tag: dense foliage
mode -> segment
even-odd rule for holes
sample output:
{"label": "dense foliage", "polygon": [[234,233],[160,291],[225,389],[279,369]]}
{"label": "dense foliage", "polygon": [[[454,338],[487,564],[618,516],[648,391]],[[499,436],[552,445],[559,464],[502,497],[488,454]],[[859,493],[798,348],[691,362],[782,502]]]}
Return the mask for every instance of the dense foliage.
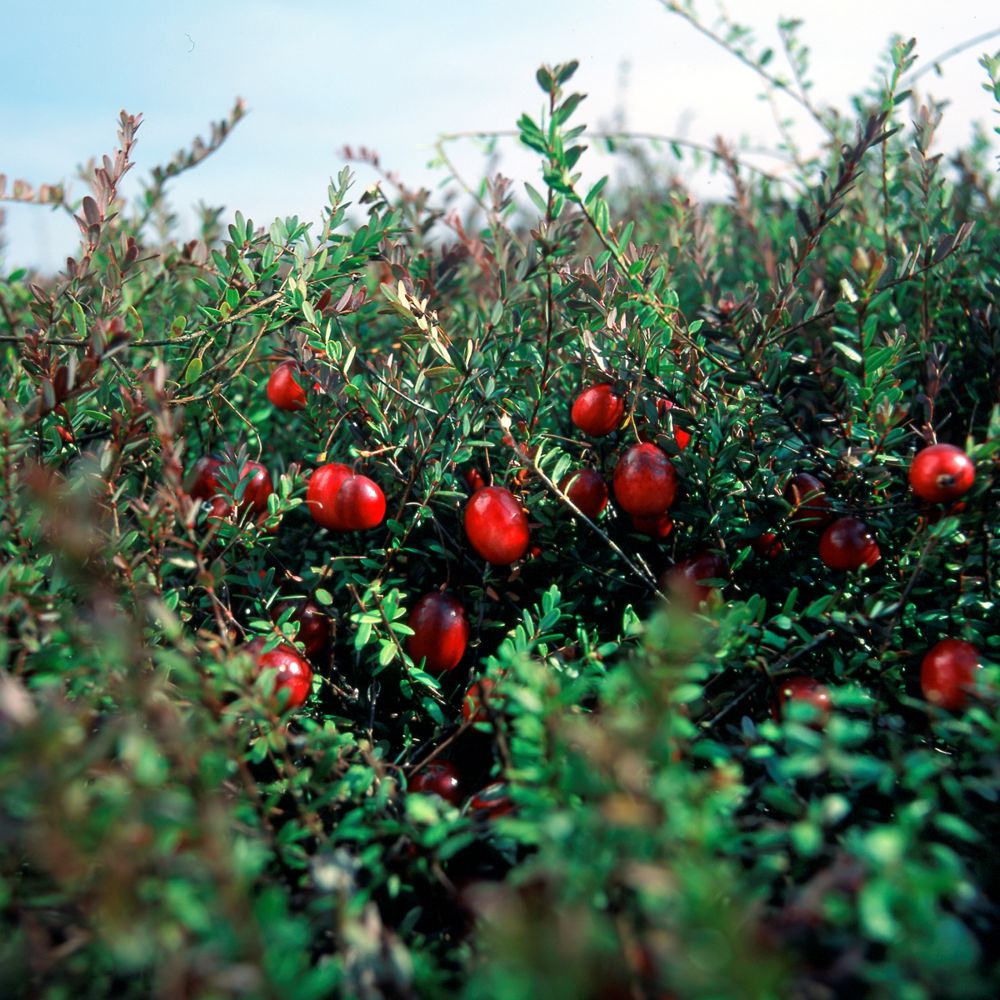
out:
{"label": "dense foliage", "polygon": [[[950,159],[931,151],[940,107],[908,103],[913,45],[895,44],[879,85],[855,101],[852,118],[812,101],[795,23],[782,25],[796,74],[784,82],[742,33],[723,38],[772,90],[791,93],[829,138],[814,158],[785,143],[792,170],[778,181],[721,142],[710,154],[605,134],[599,141],[631,167],[619,180],[581,188],[576,168],[587,147],[569,64],[539,70],[545,112],[518,121],[519,139],[538,154],[543,172],[518,208],[512,182],[496,175],[476,188],[466,217],[386,176],[350,205],[352,174],[338,174],[318,228],[291,217],[263,227],[207,209],[199,239],[179,243],[165,195],[171,179],[219,148],[243,107],[122,201],[141,117],[122,113],[116,153],[87,168],[93,192],[76,204],[61,187],[10,192],[75,213],[82,245],[56,278],[6,271],[0,282],[4,401],[0,416],[0,991],[4,996],[395,997],[459,994],[485,998],[989,996],[998,992],[1000,724],[997,717],[1000,395],[1000,226],[994,165],[984,138]],[[486,561],[462,514],[478,487],[509,488],[531,525],[527,551],[509,565]],[[972,487],[944,503],[921,500],[908,480],[914,454],[936,441],[955,444],[975,463]],[[676,500],[633,518],[621,453],[645,440],[677,470]],[[920,675],[925,653],[946,637],[971,643],[982,669],[937,700]],[[856,569],[833,569],[819,551],[831,518],[857,517],[871,533]],[[306,638],[314,677],[303,705],[261,654]],[[695,160],[730,176],[733,200],[700,205],[683,181]],[[465,614],[466,633],[420,632],[455,609],[446,602],[416,603],[443,586]],[[364,493],[376,524],[334,509],[345,476]],[[309,474],[333,462],[327,514],[310,514]],[[614,485],[607,505],[571,487],[584,466]],[[239,476],[249,458],[267,467],[272,493]],[[607,434],[600,424],[609,395],[624,401]],[[607,384],[600,398],[570,412],[583,389]],[[997,61],[984,58],[988,88],[1000,95]],[[320,631],[298,632],[304,598]]]}

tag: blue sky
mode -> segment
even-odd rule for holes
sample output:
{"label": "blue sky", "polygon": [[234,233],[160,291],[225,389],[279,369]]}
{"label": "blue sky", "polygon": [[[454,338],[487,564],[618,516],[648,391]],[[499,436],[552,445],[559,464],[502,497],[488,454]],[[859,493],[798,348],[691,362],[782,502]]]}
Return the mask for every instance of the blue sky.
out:
{"label": "blue sky", "polygon": [[[268,222],[277,214],[316,218],[330,177],[340,169],[344,144],[370,146],[410,184],[435,184],[442,176],[427,168],[439,132],[511,128],[522,111],[536,112],[542,103],[533,72],[540,63],[580,58],[576,87],[589,94],[578,119],[600,126],[621,106],[628,127],[709,142],[718,133],[771,146],[778,141],[770,108],[758,98],[756,78],[654,0],[480,0],[286,2],[106,0],[103,5],[11,5],[3,12],[0,50],[0,172],[34,183],[70,181],[77,197],[86,192],[73,178],[77,164],[112,149],[118,109],[144,113],[132,184],[226,112],[240,94],[251,110],[220,153],[170,187],[171,203],[190,226],[189,206],[200,200]],[[892,0],[850,0],[822,5],[793,0],[756,0],[728,6],[762,38],[772,39],[778,16],[803,17],[805,40],[813,46],[815,93],[838,105],[869,81],[878,56],[893,31],[915,36],[925,58],[967,38],[1000,26],[995,4],[971,0],[932,5]],[[968,139],[972,119],[995,124],[978,56],[1000,47],[999,37],[948,62],[943,77],[927,74],[921,85],[953,101],[941,138],[944,150]],[[56,266],[75,245],[75,226],[49,210],[8,204],[3,265]],[[508,145],[502,168],[518,180],[538,181],[532,158]],[[474,178],[482,165],[477,151],[468,144],[455,150],[458,164]],[[703,177],[697,183],[701,196],[725,195],[722,180]],[[585,170],[595,178],[610,168],[606,158],[585,157]],[[807,146],[819,138],[805,122],[798,135]],[[703,0],[699,7],[710,16],[715,6]]]}

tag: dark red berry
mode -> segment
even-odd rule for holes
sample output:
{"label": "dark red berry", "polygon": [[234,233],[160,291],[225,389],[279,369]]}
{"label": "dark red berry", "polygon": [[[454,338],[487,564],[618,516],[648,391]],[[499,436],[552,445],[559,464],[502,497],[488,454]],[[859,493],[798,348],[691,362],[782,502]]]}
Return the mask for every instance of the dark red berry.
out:
{"label": "dark red berry", "polygon": [[[227,516],[232,505],[232,493],[223,487],[219,478],[219,473],[225,463],[217,456],[202,456],[194,466],[189,494],[196,499],[213,502],[212,516]],[[268,510],[268,498],[274,490],[269,473],[263,465],[254,461],[246,461],[240,472],[240,482],[247,481],[242,491],[241,506],[249,509],[256,515]]]}
{"label": "dark red berry", "polygon": [[378,485],[366,476],[355,475],[348,466],[338,463],[330,463],[315,470],[310,479],[306,497],[307,505],[314,519],[323,526],[337,531],[366,530],[377,526],[383,520],[386,509],[385,497]]}
{"label": "dark red berry", "polygon": [[266,391],[268,399],[275,408],[287,411],[297,411],[306,408],[306,393],[300,381],[302,377],[298,364],[288,361],[277,366],[272,372],[268,380]]}
{"label": "dark red berry", "polygon": [[487,485],[485,480],[482,474],[478,468],[470,468],[465,472],[464,477],[470,491],[473,493],[483,488]]}
{"label": "dark red berry", "polygon": [[613,486],[616,499],[623,509],[634,517],[649,517],[663,513],[671,506],[676,494],[678,478],[675,468],[662,450],[652,443],[641,443],[627,448],[619,460],[614,473]]}
{"label": "dark red berry", "polygon": [[434,760],[419,768],[409,779],[407,786],[410,792],[436,795],[453,805],[458,805],[461,800],[461,781],[459,771],[454,764],[445,760]]}
{"label": "dark red berry", "polygon": [[672,595],[691,607],[695,607],[708,600],[715,594],[715,586],[703,581],[724,578],[728,572],[726,560],[718,553],[704,552],[677,563],[668,571],[666,579],[667,585]]}
{"label": "dark red berry", "polygon": [[592,519],[597,518],[607,505],[609,494],[607,484],[601,475],[594,468],[586,467],[577,472],[568,474],[560,484],[560,489],[575,505],[583,514]]}
{"label": "dark red berry", "polygon": [[914,492],[923,500],[939,503],[950,502],[965,494],[974,485],[975,467],[968,455],[958,447],[948,444],[935,444],[920,451],[912,461],[909,472],[909,481]]}
{"label": "dark red berry", "polygon": [[423,662],[423,668],[432,673],[443,673],[453,670],[461,660],[465,652],[470,632],[469,624],[463,607],[459,601],[450,594],[434,591],[421,597],[413,608],[407,623],[413,634],[407,638],[407,648],[412,659],[419,665]]}
{"label": "dark red berry", "polygon": [[503,782],[495,782],[484,787],[470,799],[469,806],[470,811],[490,819],[496,818],[510,813],[513,809],[513,803],[508,793],[508,785]]}
{"label": "dark red berry", "polygon": [[821,537],[819,548],[820,559],[830,568],[840,570],[856,570],[863,566],[871,568],[880,558],[880,550],[868,526],[859,519],[852,517],[841,517],[830,524]]}
{"label": "dark red berry", "polygon": [[757,554],[769,560],[776,558],[784,549],[784,544],[774,532],[765,532],[751,540],[751,546]]}
{"label": "dark red berry", "polygon": [[472,546],[480,556],[493,565],[507,565],[522,557],[527,551],[529,544],[529,528],[528,519],[516,498],[506,488],[493,486],[478,490],[466,504],[464,523],[466,534]]}
{"label": "dark red berry", "polygon": [[954,711],[962,708],[967,704],[974,681],[980,658],[978,649],[966,641],[954,639],[946,639],[939,642],[926,653],[921,664],[920,685],[925,698],[930,702],[942,708]]}
{"label": "dark red berry", "polygon": [[624,416],[625,402],[623,398],[615,393],[613,385],[609,383],[603,383],[586,388],[574,401],[571,412],[571,418],[574,425],[586,434],[597,437],[608,435],[618,428]]}
{"label": "dark red berry", "polygon": [[298,622],[299,627],[295,639],[303,644],[307,656],[314,658],[322,654],[329,642],[331,633],[331,625],[330,618],[316,602],[307,599],[293,604],[287,601],[282,601],[274,606],[274,616],[279,619],[289,608],[295,608],[289,620]]}
{"label": "dark red berry", "polygon": [[673,531],[674,523],[669,514],[664,513],[645,517],[632,516],[633,526],[636,530],[653,538],[664,539]]}
{"label": "dark red berry", "polygon": [[800,473],[793,476],[785,486],[784,497],[793,508],[788,521],[803,527],[818,527],[828,522],[833,516],[832,508],[824,486],[820,480],[808,473]]}
{"label": "dark red berry", "polygon": [[283,644],[268,652],[258,655],[257,659],[258,675],[268,670],[276,673],[274,690],[276,697],[282,692],[287,692],[286,709],[298,708],[305,702],[311,691],[313,672],[307,661],[291,645]]}
{"label": "dark red berry", "polygon": [[782,680],[778,685],[778,697],[779,715],[790,703],[809,704],[813,710],[813,725],[822,725],[827,719],[832,709],[830,694],[828,688],[810,676],[796,676]]}
{"label": "dark red berry", "polygon": [[462,709],[463,720],[467,723],[486,721],[489,717],[487,710],[483,703],[484,699],[495,711],[498,707],[500,699],[495,690],[495,682],[489,678],[482,678],[470,686],[463,700]]}

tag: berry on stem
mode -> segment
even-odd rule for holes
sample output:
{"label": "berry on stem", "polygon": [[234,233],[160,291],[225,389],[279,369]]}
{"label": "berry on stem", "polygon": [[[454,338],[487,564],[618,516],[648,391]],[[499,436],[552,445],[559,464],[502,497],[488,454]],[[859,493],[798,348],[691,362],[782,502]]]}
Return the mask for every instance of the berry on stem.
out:
{"label": "berry on stem", "polygon": [[703,552],[695,556],[677,563],[668,572],[666,578],[667,587],[674,596],[691,607],[696,607],[708,600],[717,592],[714,586],[703,581],[724,578],[728,572],[727,562],[719,553]]}
{"label": "berry on stem", "polygon": [[935,444],[921,450],[912,461],[909,471],[909,480],[914,493],[924,500],[937,503],[947,503],[964,495],[972,487],[975,476],[975,467],[968,455],[958,447],[948,444]]}
{"label": "berry on stem", "polygon": [[609,494],[607,485],[602,476],[594,468],[586,467],[577,472],[568,474],[559,485],[560,490],[567,496],[581,512],[591,519],[597,518],[607,505]]}
{"label": "berry on stem", "polygon": [[422,767],[411,776],[407,783],[408,791],[436,795],[453,805],[457,806],[461,800],[461,780],[459,772],[454,764],[445,760],[433,760]]}
{"label": "berry on stem", "polygon": [[819,527],[827,523],[833,516],[832,508],[823,483],[810,473],[799,473],[791,477],[784,489],[784,497],[793,508],[788,518],[789,522],[805,527]]}
{"label": "berry on stem", "polygon": [[778,687],[778,716],[782,715],[790,703],[806,704],[812,707],[814,718],[812,725],[818,728],[828,719],[832,709],[830,694],[828,688],[812,677],[802,675],[787,678],[781,681]]}
{"label": "berry on stem", "polygon": [[967,641],[948,638],[939,642],[926,653],[921,664],[920,683],[923,696],[931,703],[948,710],[959,710],[967,704],[977,670],[980,666],[978,649]]}
{"label": "berry on stem", "polygon": [[820,539],[819,552],[821,559],[829,568],[848,571],[873,566],[881,557],[879,547],[867,525],[859,519],[849,516],[839,518],[829,525]]}
{"label": "berry on stem", "polygon": [[287,361],[280,364],[272,371],[267,384],[266,391],[268,399],[277,409],[288,411],[298,411],[306,408],[306,395],[305,390],[296,377],[301,377],[299,367],[295,362]]}
{"label": "berry on stem", "polygon": [[378,485],[366,476],[354,474],[350,467],[340,463],[330,463],[315,470],[310,478],[306,500],[309,511],[319,524],[336,531],[365,530],[375,527],[383,520],[386,509],[385,497]]}
{"label": "berry on stem", "polygon": [[596,437],[606,436],[616,430],[621,423],[625,410],[625,400],[614,392],[614,386],[608,382],[587,387],[574,401],[571,412],[571,419],[575,426],[586,434]]}
{"label": "berry on stem", "polygon": [[423,668],[429,672],[440,674],[453,670],[461,660],[465,652],[470,633],[470,627],[462,604],[451,595],[445,592],[432,591],[419,599],[412,610],[407,623],[413,634],[407,637],[407,649],[411,657],[418,665],[423,661]]}
{"label": "berry on stem", "polygon": [[614,471],[613,486],[616,499],[621,507],[634,517],[649,517],[661,514],[671,506],[676,494],[678,479],[676,470],[664,452],[653,443],[640,443],[627,448],[620,458]]}
{"label": "berry on stem", "polygon": [[[298,708],[306,701],[311,690],[313,675],[312,669],[306,660],[291,645],[283,644],[267,652],[257,656],[257,676],[267,671],[274,671],[276,675],[274,687],[275,697],[283,691],[287,692],[286,709]],[[257,643],[258,646],[263,645],[262,641]]]}
{"label": "berry on stem", "polygon": [[322,654],[329,642],[331,633],[331,624],[330,619],[319,605],[310,599],[294,603],[285,600],[274,605],[274,616],[279,619],[289,608],[294,608],[290,621],[297,621],[299,626],[295,639],[303,644],[307,656],[314,658]]}
{"label": "berry on stem", "polygon": [[528,519],[518,501],[510,491],[502,487],[492,486],[478,490],[469,500],[465,509],[464,525],[467,537],[478,554],[492,565],[507,565],[522,557],[528,549],[530,537]]}

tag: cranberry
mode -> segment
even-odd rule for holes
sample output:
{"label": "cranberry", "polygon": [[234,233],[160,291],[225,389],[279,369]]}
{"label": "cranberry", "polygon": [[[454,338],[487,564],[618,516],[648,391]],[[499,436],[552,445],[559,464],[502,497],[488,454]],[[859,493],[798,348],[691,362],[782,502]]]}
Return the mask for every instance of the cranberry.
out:
{"label": "cranberry", "polygon": [[482,678],[470,686],[463,700],[462,709],[463,720],[467,723],[485,721],[489,718],[487,710],[483,703],[484,699],[495,708],[500,699],[495,692],[495,682],[489,678]]}
{"label": "cranberry", "polygon": [[942,503],[952,501],[965,494],[972,486],[975,475],[975,467],[968,455],[958,447],[948,444],[935,444],[920,451],[912,461],[909,472],[909,481],[914,492],[921,498],[927,501]]}
{"label": "cranberry", "polygon": [[712,597],[715,592],[715,587],[700,581],[725,577],[728,571],[727,563],[719,553],[704,552],[676,564],[667,572],[667,586],[674,595],[686,604],[695,607]]}
{"label": "cranberry", "polygon": [[354,474],[349,467],[340,463],[330,463],[319,468],[312,474],[307,491],[307,505],[314,519],[322,525],[335,531],[367,530],[380,524],[385,514],[386,504],[384,495],[378,485],[366,476]]}
{"label": "cranberry", "polygon": [[296,411],[306,409],[306,394],[304,388],[297,379],[299,368],[294,362],[287,361],[275,367],[268,380],[266,391],[268,399],[277,409],[288,411]]}
{"label": "cranberry", "polygon": [[641,443],[630,447],[623,453],[616,466],[613,482],[615,496],[622,509],[635,517],[648,517],[661,514],[669,508],[675,498],[678,481],[677,472],[663,451],[652,443]]}
{"label": "cranberry", "polygon": [[408,618],[408,625],[414,632],[407,640],[407,646],[410,656],[418,665],[424,660],[424,669],[432,673],[443,673],[453,670],[461,660],[465,652],[470,632],[469,624],[463,607],[457,599],[446,593],[434,591],[422,596],[417,602]]}
{"label": "cranberry", "polygon": [[808,704],[813,710],[813,725],[822,725],[829,717],[832,707],[828,688],[810,676],[794,676],[781,681],[778,687],[778,699],[779,713],[780,715],[789,703]]}
{"label": "cranberry", "polygon": [[583,514],[592,519],[597,518],[607,505],[609,493],[607,485],[602,476],[594,469],[586,467],[575,473],[571,473],[564,478],[560,484],[560,489],[575,505]]}
{"label": "cranberry", "polygon": [[[220,484],[219,473],[225,463],[217,456],[204,456],[195,463],[189,494],[194,498],[205,501],[213,501],[213,516],[227,516],[231,507],[232,495]],[[266,468],[258,462],[246,461],[241,469],[239,478],[240,482],[247,481],[242,493],[241,506],[248,508],[256,515],[268,510],[268,496],[274,492],[271,478]]]}
{"label": "cranberry", "polygon": [[571,419],[575,426],[585,433],[595,437],[606,436],[618,428],[624,415],[625,407],[625,400],[615,393],[613,385],[609,383],[603,383],[586,388],[574,401],[571,412]]}
{"label": "cranberry", "polygon": [[958,710],[966,705],[976,672],[980,665],[978,648],[965,641],[954,639],[946,639],[939,642],[926,653],[921,664],[920,685],[925,698],[931,703],[948,710]]}
{"label": "cranberry", "polygon": [[769,560],[776,558],[780,553],[784,551],[784,544],[774,532],[765,532],[751,540],[751,546],[758,555]]}
{"label": "cranberry", "polygon": [[285,704],[286,709],[298,708],[305,702],[311,691],[313,672],[307,661],[291,645],[283,644],[257,657],[258,674],[271,670],[276,672],[274,691],[276,696],[283,691],[287,692],[287,700]]}
{"label": "cranberry", "polygon": [[295,639],[302,643],[308,657],[314,658],[322,654],[329,642],[331,633],[331,623],[329,618],[320,606],[309,599],[293,604],[287,600],[274,605],[275,618],[279,618],[290,608],[295,607],[290,620],[298,622],[299,626]]}
{"label": "cranberry", "polygon": [[509,796],[507,784],[503,782],[494,782],[484,787],[470,799],[469,806],[470,811],[491,819],[510,813],[513,809],[513,803]]}
{"label": "cranberry", "polygon": [[830,568],[840,570],[856,570],[863,566],[870,567],[880,559],[879,547],[866,524],[855,517],[841,517],[830,524],[820,539],[819,552],[821,560]]}
{"label": "cranberry", "polygon": [[478,468],[470,468],[465,472],[464,477],[470,492],[474,493],[480,489],[484,488],[487,484],[482,474]]}
{"label": "cranberry", "polygon": [[473,547],[480,556],[493,565],[507,565],[522,557],[529,548],[529,528],[528,519],[515,497],[506,488],[493,486],[478,490],[467,503],[464,522],[466,534]]}
{"label": "cranberry", "polygon": [[[687,431],[677,426],[676,421],[674,423],[674,439],[678,446],[679,450],[684,451],[687,447],[691,438],[691,434]],[[661,422],[666,422],[667,415],[674,405],[672,400],[661,398],[656,401],[655,407],[659,418]]]}
{"label": "cranberry", "polygon": [[669,535],[674,527],[674,522],[667,513],[645,517],[634,516],[632,520],[633,526],[636,530],[653,538],[663,539]]}
{"label": "cranberry", "polygon": [[833,516],[831,505],[822,482],[810,473],[799,473],[791,477],[784,489],[784,498],[792,505],[793,509],[789,516],[789,522],[805,527],[818,527],[828,522]]}
{"label": "cranberry", "polygon": [[407,786],[410,792],[436,795],[453,805],[458,805],[461,799],[460,787],[461,783],[459,772],[454,764],[445,760],[434,760],[419,768],[409,779]]}

